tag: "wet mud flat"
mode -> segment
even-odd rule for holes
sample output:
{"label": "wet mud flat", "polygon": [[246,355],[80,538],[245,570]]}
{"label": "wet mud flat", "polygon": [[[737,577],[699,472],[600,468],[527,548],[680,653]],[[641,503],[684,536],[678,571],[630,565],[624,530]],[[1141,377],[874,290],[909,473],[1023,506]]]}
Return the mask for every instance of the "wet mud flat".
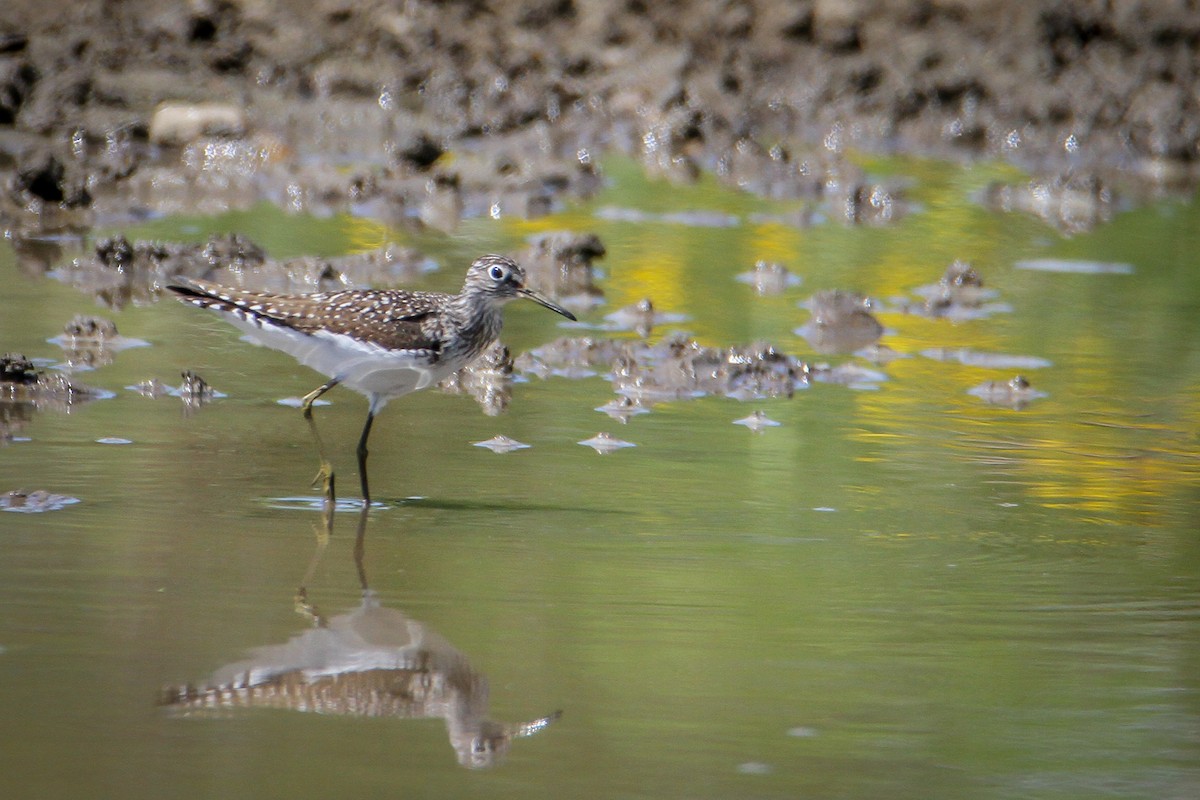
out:
{"label": "wet mud flat", "polygon": [[[686,184],[707,173],[736,189],[769,198],[804,201],[805,210],[778,222],[799,226],[832,219],[851,225],[890,225],[911,212],[903,184],[870,176],[847,154],[856,151],[917,153],[960,160],[1002,158],[1027,169],[1033,178],[992,186],[977,200],[992,208],[1030,213],[1068,234],[1090,229],[1132,201],[1194,187],[1199,129],[1200,14],[1166,2],[1145,7],[1075,2],[1042,6],[998,0],[778,3],[509,2],[477,3],[203,0],[177,4],[80,2],[65,8],[15,0],[0,7],[0,222],[24,272],[55,277],[113,309],[156,301],[172,277],[206,278],[252,290],[290,293],[406,283],[437,265],[419,251],[394,245],[351,256],[278,261],[238,233],[190,245],[92,235],[161,215],[217,213],[266,201],[292,213],[360,215],[399,228],[451,232],[465,216],[536,218],[590,195],[602,185],[605,154],[631,155],[651,175]],[[875,368],[889,359],[877,309],[962,321],[1010,310],[966,263],[951,266],[941,280],[885,305],[853,293],[818,293],[806,304],[812,319],[797,331],[818,355],[856,355],[864,364],[808,363],[767,342],[712,348],[680,335],[648,343],[649,331],[674,321],[650,299],[605,316],[607,323],[516,358],[501,348],[442,387],[474,396],[490,415],[505,410],[512,375],[609,376],[616,397],[602,409],[620,421],[659,402],[711,394],[750,399],[786,396],[817,381],[868,389],[886,378]],[[606,249],[595,235],[560,232],[533,237],[517,256],[536,287],[582,313],[606,302],[591,265]],[[4,385],[15,410],[5,413],[0,438],[13,438],[36,408],[84,398],[81,389],[13,352]],[[69,368],[102,366],[117,346],[102,320],[68,322],[62,336],[90,346],[63,354]],[[1019,409],[1042,395],[1022,375],[977,387],[981,400]],[[197,407],[220,394],[187,371],[178,390],[151,375],[134,390],[150,396],[174,395]],[[801,281],[782,264],[763,263],[739,277],[761,294],[782,293]],[[718,213],[674,211],[659,217],[698,226],[738,224]],[[645,211],[600,209],[608,218],[648,221]],[[637,340],[597,338],[596,333],[637,333]]]}
{"label": "wet mud flat", "polygon": [[539,216],[596,189],[600,156],[613,151],[634,155],[653,173],[686,182],[707,171],[743,190],[778,198],[834,196],[849,218],[879,213],[888,195],[842,155],[849,149],[913,152],[953,158],[1003,158],[1031,170],[1034,181],[993,187],[985,202],[1034,213],[1069,231],[1086,228],[1109,215],[1117,194],[1194,186],[1200,131],[1200,13],[1182,3],[1026,3],[1003,0],[864,2],[501,2],[479,3],[205,0],[166,5],[147,1],[53,4],[9,0],[0,10],[0,218],[14,240],[180,212],[214,212],[266,200],[295,211],[352,211],[388,222],[451,229],[462,215]]}

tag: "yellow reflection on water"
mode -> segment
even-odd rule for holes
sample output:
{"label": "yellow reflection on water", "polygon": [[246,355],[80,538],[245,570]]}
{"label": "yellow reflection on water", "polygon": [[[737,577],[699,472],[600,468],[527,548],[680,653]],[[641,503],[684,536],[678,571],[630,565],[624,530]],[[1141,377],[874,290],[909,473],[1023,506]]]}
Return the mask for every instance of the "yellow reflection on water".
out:
{"label": "yellow reflection on water", "polygon": [[380,249],[393,238],[391,228],[376,220],[363,217],[344,215],[341,220],[341,228],[346,238],[348,253],[363,253],[370,252]]}
{"label": "yellow reflection on water", "polygon": [[[794,260],[803,243],[805,236],[805,230],[776,223],[764,223],[749,226],[748,244],[754,259],[747,267],[752,266],[755,261],[762,260],[780,262],[787,266]],[[788,267],[794,269],[794,264]]]}
{"label": "yellow reflection on water", "polygon": [[[851,438],[873,445],[874,460],[905,458],[940,460],[943,456],[972,465],[972,473],[1021,486],[1028,499],[1046,507],[1072,510],[1082,519],[1109,522],[1115,518],[1146,525],[1169,524],[1163,501],[1180,496],[1197,485],[1200,465],[1194,442],[1184,427],[1153,418],[1141,418],[1124,405],[1125,396],[1103,393],[1111,387],[1081,387],[1080,392],[1040,399],[1023,411],[990,406],[964,393],[970,386],[999,377],[996,371],[945,364],[918,357],[892,362],[892,382],[879,391],[859,393],[855,412],[863,427],[852,431]],[[1180,422],[1200,416],[1194,391],[1179,416]],[[921,456],[922,449],[932,443],[936,449]]]}
{"label": "yellow reflection on water", "polygon": [[684,227],[662,225],[656,236],[638,237],[635,248],[629,253],[620,272],[613,274],[608,286],[610,301],[614,307],[621,307],[649,297],[658,309],[675,311],[687,308],[689,266],[681,256],[687,246],[688,230]]}
{"label": "yellow reflection on water", "polygon": [[[502,219],[504,234],[519,242],[538,234],[565,229],[599,234],[609,253],[602,261],[606,304],[597,315],[649,298],[658,310],[685,313],[690,320],[682,326],[706,344],[726,345],[764,338],[803,358],[821,361],[793,331],[808,318],[796,302],[825,287],[855,289],[886,301],[936,281],[954,259],[972,262],[1013,312],[961,323],[884,311],[878,315],[887,329],[883,342],[904,356],[881,368],[890,379],[876,391],[852,393],[844,403],[850,414],[840,435],[865,446],[851,456],[857,463],[903,462],[920,469],[965,463],[980,481],[1000,481],[1020,488],[1031,502],[1098,520],[1126,519],[1156,525],[1165,500],[1195,487],[1199,470],[1195,430],[1200,427],[1200,393],[1193,378],[1182,391],[1169,376],[1137,384],[1137,366],[1154,362],[1160,342],[1118,334],[1109,319],[1164,312],[1135,305],[1161,296],[1150,270],[1138,274],[1135,298],[1119,294],[1135,284],[1103,276],[1073,277],[1034,275],[1013,270],[1012,263],[1032,254],[1107,260],[1129,236],[1127,219],[1069,241],[1030,217],[990,212],[976,198],[991,181],[1019,182],[1022,176],[1008,165],[977,165],[967,168],[908,159],[863,160],[868,172],[898,173],[911,179],[904,192],[914,205],[896,224],[878,228],[845,225],[833,218],[807,228],[757,220],[755,212],[793,214],[804,207],[801,201],[770,203],[724,188],[707,176],[695,185],[677,186],[644,177],[635,164],[617,162],[605,168],[614,182],[591,204],[534,220]],[[919,355],[929,348],[960,348],[1049,359],[1052,366],[1027,373],[1034,386],[1051,394],[1022,410],[989,406],[966,391],[985,381],[1006,381],[1022,370],[981,368],[941,362]],[[758,297],[733,278],[761,259],[780,262],[804,279],[804,285],[779,297]],[[683,209],[732,214],[741,223],[727,228],[684,224],[655,215]],[[355,221],[346,231],[356,249],[379,246],[385,231],[368,221]],[[615,221],[595,212],[608,205],[644,212],[646,221]],[[1146,222],[1165,226],[1164,218],[1147,215]],[[781,439],[798,435],[783,429],[772,433]],[[1164,402],[1146,401],[1157,393]]]}

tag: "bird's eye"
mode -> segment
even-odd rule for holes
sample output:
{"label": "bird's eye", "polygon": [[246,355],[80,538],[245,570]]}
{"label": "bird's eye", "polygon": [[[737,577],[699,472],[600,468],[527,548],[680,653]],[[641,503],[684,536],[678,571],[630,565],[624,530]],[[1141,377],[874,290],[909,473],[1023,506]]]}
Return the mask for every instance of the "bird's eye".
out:
{"label": "bird's eye", "polygon": [[502,266],[497,265],[491,267],[489,273],[493,280],[500,281],[505,278],[506,272]]}

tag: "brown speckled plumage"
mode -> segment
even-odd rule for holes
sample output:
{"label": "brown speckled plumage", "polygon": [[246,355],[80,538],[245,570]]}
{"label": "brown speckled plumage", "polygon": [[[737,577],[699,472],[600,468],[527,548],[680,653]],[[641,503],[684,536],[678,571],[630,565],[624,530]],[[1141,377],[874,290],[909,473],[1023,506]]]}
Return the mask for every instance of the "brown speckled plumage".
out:
{"label": "brown speckled plumage", "polygon": [[351,290],[303,295],[281,295],[237,290],[202,281],[187,281],[171,288],[187,301],[199,307],[220,311],[260,325],[279,325],[308,335],[321,330],[346,335],[364,342],[372,342],[390,350],[436,351],[448,332],[439,313],[453,296],[438,293],[385,290]]}

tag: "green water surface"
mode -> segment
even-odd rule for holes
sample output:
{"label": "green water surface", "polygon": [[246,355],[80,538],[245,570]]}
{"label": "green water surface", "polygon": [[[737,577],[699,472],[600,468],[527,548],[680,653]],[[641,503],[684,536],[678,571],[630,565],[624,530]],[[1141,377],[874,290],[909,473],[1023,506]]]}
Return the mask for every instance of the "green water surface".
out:
{"label": "green water surface", "polygon": [[[0,796],[14,798],[571,798],[1196,798],[1200,782],[1200,203],[1165,199],[1069,239],[1026,215],[991,213],[974,200],[1005,168],[887,161],[868,166],[909,178],[913,212],[886,228],[824,222],[802,229],[757,217],[785,209],[705,182],[687,188],[646,180],[629,164],[609,165],[610,186],[594,201],[539,221],[471,220],[452,238],[387,230],[366,219],[292,217],[266,206],[220,217],[158,220],[122,232],[132,238],[202,241],[211,232],[238,231],[279,257],[339,254],[396,240],[424,250],[444,265],[419,286],[453,291],[474,254],[518,249],[528,235],[561,228],[598,234],[609,252],[600,263],[606,302],[587,321],[647,296],[707,346],[766,340],[801,358],[823,361],[794,331],[809,315],[796,304],[821,288],[855,289],[885,299],[935,281],[952,259],[970,260],[1013,312],[962,324],[884,312],[885,342],[901,354],[875,392],[819,383],[791,398],[744,403],[717,396],[665,404],[622,425],[593,410],[613,397],[608,380],[552,378],[517,384],[508,413],[488,418],[470,398],[425,391],[391,403],[372,434],[371,487],[382,506],[369,514],[364,565],[379,601],[448,640],[489,684],[491,717],[519,722],[562,709],[561,721],[513,745],[506,762],[488,771],[462,769],[442,722],[259,709],[185,716],[155,706],[160,687],[203,680],[252,648],[282,643],[311,626],[292,604],[317,540],[315,454],[299,412],[275,401],[308,392],[322,380],[284,355],[246,344],[218,318],[170,301],[111,313],[60,282],[19,272],[11,246],[0,241],[0,350],[55,360],[62,351],[48,342],[75,313],[100,313],[149,343],[76,380],[117,393],[115,398],[37,414],[0,452],[0,491],[43,488],[81,501],[47,514],[0,513]],[[930,346],[1041,357],[1052,365],[1025,373],[1048,396],[1019,411],[985,404],[966,390],[1015,373],[923,359]],[[361,593],[352,555],[355,513],[338,513],[333,539],[309,586],[310,599],[331,615],[354,609]],[[353,453],[366,401],[340,388],[317,413],[348,499],[357,485]],[[194,369],[228,397],[188,415],[175,398],[146,399],[124,388],[150,377],[174,384],[181,369]],[[504,341],[517,353],[567,334],[548,311],[521,302],[507,309]],[[759,259],[780,260],[805,279],[803,286],[766,298],[734,279]],[[739,223],[723,227],[612,219],[609,209],[724,211]],[[1013,268],[1031,257],[1130,263],[1133,274],[1055,274]],[[601,430],[638,445],[604,456],[576,444]],[[504,456],[470,445],[501,433],[533,446]],[[759,408],[782,425],[757,434],[731,422]]]}

